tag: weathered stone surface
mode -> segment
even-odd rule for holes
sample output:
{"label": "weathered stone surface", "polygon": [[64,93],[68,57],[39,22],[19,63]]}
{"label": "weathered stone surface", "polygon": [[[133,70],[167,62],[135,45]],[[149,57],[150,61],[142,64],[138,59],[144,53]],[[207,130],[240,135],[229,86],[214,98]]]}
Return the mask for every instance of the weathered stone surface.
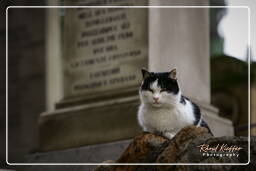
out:
{"label": "weathered stone surface", "polygon": [[[209,23],[209,9],[205,8],[165,8],[167,9],[159,8],[151,8],[149,11],[149,58],[149,69],[153,71],[163,71],[170,70],[170,68],[177,67],[178,71],[178,76],[179,82],[182,88],[182,92],[189,98],[193,98],[201,102],[210,103],[210,74],[209,69],[209,25],[205,23]],[[208,5],[208,0],[161,0],[159,1],[155,0],[153,1],[149,1],[149,5],[160,6],[191,5]],[[191,73],[193,73],[193,81],[190,81]]]}
{"label": "weathered stone surface", "polygon": [[[127,148],[131,141],[129,140],[122,141],[108,143],[105,143],[96,145],[86,146],[75,148],[65,150],[49,152],[43,152],[31,154],[26,156],[26,162],[29,163],[99,163],[103,161],[107,163],[115,162],[114,160],[118,159],[122,152]],[[71,171],[69,170],[76,171],[91,171],[96,168],[96,164],[94,165],[68,165],[54,166],[50,165],[42,166],[37,165],[23,166],[23,171]],[[19,171],[21,169],[16,169]]]}
{"label": "weathered stone surface", "polygon": [[176,162],[178,159],[179,155],[179,151],[182,151],[182,149],[187,149],[188,144],[192,142],[191,141],[197,137],[201,136],[204,137],[208,137],[212,135],[208,134],[208,130],[204,128],[201,127],[199,128],[192,126],[185,128],[177,134],[173,140],[170,143],[163,151],[158,157],[156,161],[158,163],[176,163]]}
{"label": "weathered stone surface", "polygon": [[[129,140],[125,140],[123,141],[119,141],[108,143],[106,143],[95,145],[86,146],[75,148],[64,150],[49,152],[43,152],[31,154],[26,156],[26,162],[29,163],[99,163],[106,160],[115,160],[119,158],[123,151],[127,148],[131,141]],[[34,170],[36,170],[35,167]]]}
{"label": "weathered stone surface", "polygon": [[137,96],[134,97],[113,99],[102,102],[88,104],[65,109],[56,110],[55,112],[46,113],[43,115],[41,115],[39,129],[40,127],[40,147],[41,151],[48,151],[61,150],[83,146],[103,143],[107,143],[115,141],[130,139],[139,133],[140,129],[137,123],[136,116],[137,110],[139,105]]}
{"label": "weathered stone surface", "polygon": [[[229,163],[246,164],[248,161],[248,141],[247,137],[231,137],[226,136],[220,137],[214,137],[210,135],[207,129],[193,126],[189,126],[182,129],[173,139],[169,140],[162,136],[149,133],[143,133],[135,137],[119,159],[114,162],[117,163],[227,163],[227,165],[214,165],[209,166],[197,165],[192,166],[184,165],[159,165],[147,166],[139,165],[101,166],[97,167],[95,171],[133,170],[186,170],[204,170],[208,169],[213,170],[241,170],[242,167],[245,170],[251,170],[256,167],[256,146],[255,148],[256,140],[255,136],[251,138],[251,161],[249,165],[245,166],[228,165]],[[204,152],[205,148],[200,148],[204,144],[214,149]],[[240,149],[231,151],[225,150],[224,145],[225,147]],[[239,156],[224,156],[228,154],[234,154]],[[221,154],[222,156],[216,156]]]}
{"label": "weathered stone surface", "polygon": [[153,162],[155,161],[157,156],[164,148],[169,142],[169,140],[163,137],[148,133],[144,133],[140,135],[139,135],[134,138],[134,140],[128,147],[117,161],[119,163],[134,163]]}
{"label": "weathered stone surface", "polygon": [[[82,8],[78,9],[74,8],[67,8],[65,12],[63,34],[63,44],[64,92],[64,100],[80,97],[85,99],[90,98],[104,97],[110,92],[114,95],[120,94],[124,89],[134,87],[136,91],[141,81],[140,69],[147,66],[148,46],[148,10],[145,8],[136,9],[138,8]],[[80,0],[82,1],[64,0],[65,5],[71,5],[75,6],[84,5],[86,6],[92,3],[95,5],[147,5],[147,1],[143,0],[137,1],[133,0],[111,1]]]}

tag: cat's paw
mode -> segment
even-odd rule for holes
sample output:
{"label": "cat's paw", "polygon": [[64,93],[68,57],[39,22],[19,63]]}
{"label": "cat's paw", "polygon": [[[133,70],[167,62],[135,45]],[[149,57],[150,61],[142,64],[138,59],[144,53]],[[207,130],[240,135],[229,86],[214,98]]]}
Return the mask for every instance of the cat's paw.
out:
{"label": "cat's paw", "polygon": [[171,139],[176,135],[173,133],[169,132],[165,132],[164,131],[163,136],[169,139]]}
{"label": "cat's paw", "polygon": [[143,131],[149,133],[153,133],[156,132],[152,129],[147,128],[143,128]]}

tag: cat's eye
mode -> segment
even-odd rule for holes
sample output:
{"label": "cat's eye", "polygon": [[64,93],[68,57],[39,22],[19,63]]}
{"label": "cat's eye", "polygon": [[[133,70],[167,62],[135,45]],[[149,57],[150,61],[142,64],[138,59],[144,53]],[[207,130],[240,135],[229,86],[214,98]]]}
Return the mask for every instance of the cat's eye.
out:
{"label": "cat's eye", "polygon": [[160,92],[164,92],[168,90],[166,89],[161,89]]}
{"label": "cat's eye", "polygon": [[148,90],[153,93],[153,90],[151,89]]}

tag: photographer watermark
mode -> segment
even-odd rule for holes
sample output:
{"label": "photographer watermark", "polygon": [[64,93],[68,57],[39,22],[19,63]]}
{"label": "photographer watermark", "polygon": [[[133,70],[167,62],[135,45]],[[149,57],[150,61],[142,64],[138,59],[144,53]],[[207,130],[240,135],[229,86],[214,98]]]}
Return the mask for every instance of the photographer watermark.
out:
{"label": "photographer watermark", "polygon": [[239,151],[244,148],[234,145],[229,146],[228,144],[219,144],[212,146],[211,146],[208,144],[203,144],[198,146],[197,146],[200,150],[203,156],[210,157],[214,156],[219,157],[239,157]]}

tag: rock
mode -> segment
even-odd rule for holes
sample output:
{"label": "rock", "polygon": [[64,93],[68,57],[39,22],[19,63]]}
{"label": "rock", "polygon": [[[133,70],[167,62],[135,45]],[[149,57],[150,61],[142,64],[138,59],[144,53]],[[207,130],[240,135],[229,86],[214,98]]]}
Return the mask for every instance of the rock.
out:
{"label": "rock", "polygon": [[162,150],[168,145],[169,141],[169,140],[161,136],[156,135],[149,133],[144,133],[140,135],[139,135],[134,138],[134,140],[127,148],[121,156],[117,161],[117,163],[139,163],[150,162],[154,162]]}
{"label": "rock", "polygon": [[194,139],[200,136],[206,136],[208,137],[212,135],[208,134],[208,130],[207,129],[202,127],[198,128],[194,126],[190,126],[185,128],[176,135],[170,143],[163,151],[158,157],[156,161],[158,163],[175,163],[178,159],[179,153],[177,153],[183,149],[186,149],[186,146]]}
{"label": "rock", "polygon": [[[248,163],[248,142],[247,137],[213,137],[206,128],[192,126],[188,126],[179,131],[174,138],[170,140],[160,135],[157,135],[145,132],[135,137],[120,157],[114,163]],[[124,170],[128,171],[141,170],[153,171],[171,170],[179,171],[202,170],[235,170],[251,170],[256,168],[256,137],[251,137],[251,163],[247,166],[225,165],[213,165],[209,166],[205,165],[195,165],[191,166],[185,165],[153,165],[149,166],[141,165],[123,165],[101,166],[94,169],[97,171],[120,171]],[[228,156],[222,156],[227,154],[238,155],[230,157]]]}

